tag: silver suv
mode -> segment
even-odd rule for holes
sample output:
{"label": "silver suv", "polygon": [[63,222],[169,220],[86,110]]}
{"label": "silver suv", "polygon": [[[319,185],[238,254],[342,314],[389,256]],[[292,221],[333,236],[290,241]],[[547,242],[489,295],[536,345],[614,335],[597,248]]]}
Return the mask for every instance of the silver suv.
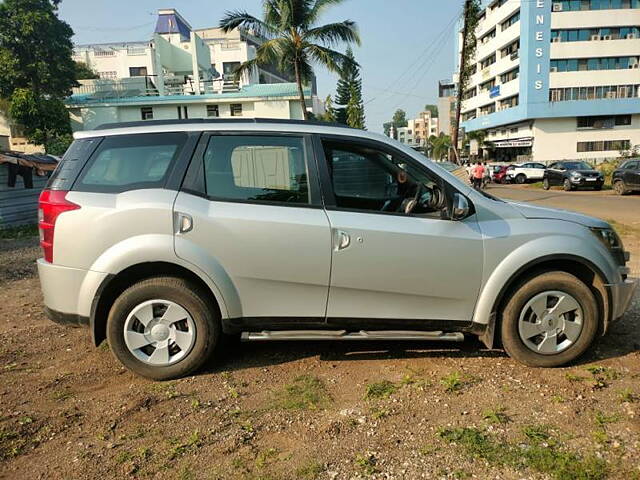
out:
{"label": "silver suv", "polygon": [[637,284],[626,277],[628,255],[609,223],[579,214],[507,202],[476,191],[414,151],[386,137],[354,129],[310,122],[244,119],[216,121],[156,121],[109,125],[94,131],[75,133],[75,140],[40,197],[40,223],[43,258],[37,262],[47,313],[56,322],[88,325],[96,346],[106,339],[113,353],[126,367],[147,378],[168,379],[186,375],[204,364],[216,347],[241,336],[247,340],[390,339],[460,340],[465,332],[479,336],[489,349],[501,345],[512,358],[531,366],[551,367],[566,364],[582,354],[627,309]]}

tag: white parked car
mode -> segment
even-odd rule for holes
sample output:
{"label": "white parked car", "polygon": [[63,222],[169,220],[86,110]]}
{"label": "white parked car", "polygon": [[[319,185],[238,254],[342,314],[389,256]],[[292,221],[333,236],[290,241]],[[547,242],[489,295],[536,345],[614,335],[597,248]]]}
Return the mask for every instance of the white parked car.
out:
{"label": "white parked car", "polygon": [[535,181],[542,180],[546,167],[543,163],[530,162],[528,163],[514,165],[507,170],[506,175],[508,181],[520,184],[523,184],[530,181]]}

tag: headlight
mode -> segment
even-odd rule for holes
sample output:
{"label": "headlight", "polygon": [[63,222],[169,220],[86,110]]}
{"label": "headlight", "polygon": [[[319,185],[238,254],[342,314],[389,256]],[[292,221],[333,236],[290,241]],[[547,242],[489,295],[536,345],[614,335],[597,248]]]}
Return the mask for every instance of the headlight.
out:
{"label": "headlight", "polygon": [[590,230],[594,233],[607,249],[616,255],[623,252],[623,246],[620,238],[614,230],[610,228],[603,229],[599,228],[591,228]]}
{"label": "headlight", "polygon": [[575,178],[577,179],[582,177],[582,174],[578,172],[574,172],[576,171],[570,173],[571,177]]}

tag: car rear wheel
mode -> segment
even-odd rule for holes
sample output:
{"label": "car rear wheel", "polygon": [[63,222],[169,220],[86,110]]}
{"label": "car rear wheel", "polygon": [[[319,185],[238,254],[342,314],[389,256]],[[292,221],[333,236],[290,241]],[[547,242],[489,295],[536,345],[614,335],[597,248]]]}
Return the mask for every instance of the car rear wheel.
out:
{"label": "car rear wheel", "polygon": [[574,189],[574,188],[569,179],[565,179],[563,183],[563,187],[565,191],[570,191]]}
{"label": "car rear wheel", "polygon": [[546,178],[544,178],[543,181],[543,189],[545,190],[549,190],[550,188],[550,184],[548,179]]}
{"label": "car rear wheel", "polygon": [[621,195],[626,195],[628,192],[626,186],[622,180],[616,180],[613,186],[616,193],[616,194]]}
{"label": "car rear wheel", "polygon": [[598,309],[593,293],[582,281],[569,273],[557,271],[542,274],[525,281],[517,288],[503,311],[501,327],[502,343],[509,356],[524,364],[535,367],[555,367],[563,365],[575,359],[584,353],[593,342],[598,328]]}
{"label": "car rear wheel", "polygon": [[523,184],[525,183],[527,179],[525,175],[523,174],[518,174],[515,178],[516,183],[519,184]]}
{"label": "car rear wheel", "polygon": [[112,352],[125,367],[142,376],[156,380],[166,380],[185,376],[202,366],[210,357],[220,336],[220,323],[216,310],[207,300],[207,295],[194,285],[181,278],[171,277],[153,277],[135,284],[123,292],[115,301],[110,311],[107,322],[107,338]]}

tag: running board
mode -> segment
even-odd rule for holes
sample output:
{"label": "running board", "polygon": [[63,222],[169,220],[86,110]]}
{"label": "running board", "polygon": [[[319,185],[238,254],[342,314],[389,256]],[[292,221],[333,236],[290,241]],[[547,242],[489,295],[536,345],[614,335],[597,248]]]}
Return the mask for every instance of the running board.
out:
{"label": "running board", "polygon": [[365,331],[351,332],[344,330],[291,330],[289,331],[277,331],[243,332],[240,339],[244,342],[253,341],[303,341],[340,340],[383,340],[426,341],[443,341],[462,342],[465,336],[459,332],[449,332],[435,331],[431,332],[417,331]]}

